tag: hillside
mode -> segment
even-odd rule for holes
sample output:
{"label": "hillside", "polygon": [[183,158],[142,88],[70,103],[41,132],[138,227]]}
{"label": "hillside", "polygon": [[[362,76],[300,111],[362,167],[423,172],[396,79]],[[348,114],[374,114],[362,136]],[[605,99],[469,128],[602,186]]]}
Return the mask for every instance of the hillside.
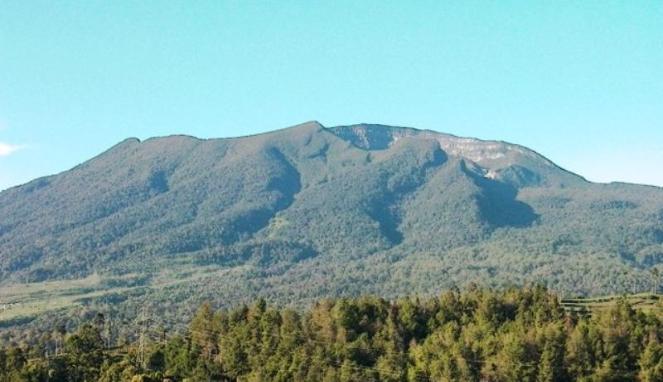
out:
{"label": "hillside", "polygon": [[303,305],[319,297],[375,293],[388,297],[406,294],[431,294],[448,287],[475,282],[492,286],[540,282],[565,295],[603,294],[650,290],[655,283],[649,270],[663,262],[663,192],[662,188],[625,184],[594,184],[561,168],[532,150],[510,143],[457,137],[426,130],[375,125],[360,125],[325,128],[316,121],[269,133],[248,137],[204,140],[186,136],[127,140],[75,168],[0,193],[0,297],[19,303],[29,300],[21,291],[39,289],[39,283],[52,283],[47,292],[71,296],[71,283],[93,279],[97,281],[75,289],[84,299],[71,299],[57,307],[104,300],[133,307],[148,302],[164,310],[180,301],[209,299],[219,305],[232,305],[259,295],[284,304]]}

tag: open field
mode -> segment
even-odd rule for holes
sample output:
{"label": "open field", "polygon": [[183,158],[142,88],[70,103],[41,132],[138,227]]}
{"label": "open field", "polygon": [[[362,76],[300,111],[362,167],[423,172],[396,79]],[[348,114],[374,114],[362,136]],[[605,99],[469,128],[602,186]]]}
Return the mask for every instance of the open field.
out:
{"label": "open field", "polygon": [[106,276],[95,274],[82,279],[64,280],[35,283],[28,283],[0,285],[0,325],[4,323],[27,320],[38,315],[63,309],[83,305],[86,301],[102,299],[106,296],[134,293],[142,293],[174,286],[183,283],[189,283],[209,277],[221,277],[245,267],[220,268],[215,266],[194,266],[181,264],[181,266],[149,275],[128,274],[120,276]]}
{"label": "open field", "polygon": [[588,298],[567,298],[561,299],[561,303],[566,311],[589,314],[593,311],[608,309],[616,303],[622,298],[626,298],[633,308],[645,311],[656,311],[663,312],[663,295],[650,293],[641,293],[637,294],[621,295],[604,296]]}
{"label": "open field", "polygon": [[[134,288],[132,287],[111,287],[108,282],[112,279],[102,279],[97,273],[83,279],[53,281],[38,283],[28,283],[8,285],[0,287],[0,323],[7,321],[25,318],[76,305],[82,300],[99,297],[111,293],[122,293]],[[118,279],[127,280],[130,276]]]}

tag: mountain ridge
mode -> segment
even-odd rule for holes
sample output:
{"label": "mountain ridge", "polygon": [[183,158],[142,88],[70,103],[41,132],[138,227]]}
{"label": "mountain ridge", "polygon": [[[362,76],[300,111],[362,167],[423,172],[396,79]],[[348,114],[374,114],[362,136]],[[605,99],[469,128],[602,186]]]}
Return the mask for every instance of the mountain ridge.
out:
{"label": "mountain ridge", "polygon": [[[618,184],[631,185],[663,189],[662,186],[651,184],[629,182],[616,180],[607,182],[601,182],[588,180],[582,175],[561,166],[543,154],[535,150],[517,143],[496,139],[486,139],[470,136],[462,136],[430,129],[418,129],[414,127],[404,126],[395,126],[383,124],[362,122],[357,124],[349,125],[342,125],[326,127],[316,120],[311,120],[302,123],[279,129],[251,134],[228,137],[219,137],[203,138],[187,134],[180,133],[160,136],[156,136],[143,139],[136,137],[129,137],[124,139],[98,155],[102,155],[106,152],[111,150],[126,143],[136,143],[141,144],[149,141],[176,138],[185,138],[203,142],[207,141],[226,140],[237,140],[246,139],[283,132],[308,125],[317,125],[326,131],[331,131],[343,128],[352,128],[364,126],[370,126],[391,129],[413,130],[418,132],[446,136],[454,138],[472,140],[485,143],[490,143],[501,144],[520,148],[526,150],[550,163],[559,169],[592,184],[604,185]],[[72,170],[81,164],[57,173],[36,178],[23,184],[16,185],[0,191],[1,192],[7,191],[11,189],[24,186],[35,181],[57,175]],[[96,156],[81,163],[82,164],[95,158]],[[366,149],[365,147],[359,146],[355,146],[361,149]]]}
{"label": "mountain ridge", "polygon": [[279,130],[244,137],[204,139],[183,135],[125,140],[73,169],[0,192],[0,284],[80,279],[95,273],[111,280],[137,273],[149,288],[139,299],[152,302],[166,298],[155,288],[162,272],[197,274],[206,268],[235,274],[234,279],[195,279],[188,284],[169,287],[179,301],[221,298],[211,293],[221,291],[225,298],[238,302],[259,295],[296,304],[322,297],[368,293],[390,296],[413,293],[430,294],[437,290],[474,281],[495,286],[537,281],[568,294],[615,293],[633,285],[649,285],[649,270],[663,263],[663,189],[629,184],[595,184],[561,168],[535,151],[508,142],[483,140],[409,128],[362,124],[327,128],[314,121]]}
{"label": "mountain ridge", "polygon": [[[228,137],[219,137],[203,138],[187,134],[180,133],[160,136],[156,136],[143,139],[136,137],[128,137],[117,143],[98,155],[93,157],[70,169],[49,175],[42,176],[29,181],[23,184],[16,185],[0,191],[5,192],[15,188],[26,186],[30,183],[61,174],[72,170],[79,166],[84,164],[122,145],[130,143],[136,143],[141,144],[152,141],[164,140],[180,138],[184,138],[202,142],[222,140],[239,140],[270,135],[309,125],[316,125],[325,131],[331,131],[343,128],[352,128],[364,126],[370,126],[390,129],[411,130],[421,133],[427,133],[455,138],[463,140],[471,140],[486,143],[493,143],[511,146],[526,150],[548,162],[559,169],[592,184],[603,185],[619,184],[651,187],[657,189],[663,189],[663,186],[652,184],[638,183],[615,180],[615,181],[604,182],[592,181],[587,179],[582,175],[561,166],[543,154],[537,151],[523,145],[507,141],[496,139],[486,139],[470,136],[462,136],[454,134],[442,132],[430,129],[418,129],[414,127],[404,126],[395,126],[383,124],[369,123],[364,122],[351,125],[342,125],[326,127],[316,120],[312,120],[302,123],[279,129],[251,134]],[[356,148],[365,149],[367,148],[355,144]]]}

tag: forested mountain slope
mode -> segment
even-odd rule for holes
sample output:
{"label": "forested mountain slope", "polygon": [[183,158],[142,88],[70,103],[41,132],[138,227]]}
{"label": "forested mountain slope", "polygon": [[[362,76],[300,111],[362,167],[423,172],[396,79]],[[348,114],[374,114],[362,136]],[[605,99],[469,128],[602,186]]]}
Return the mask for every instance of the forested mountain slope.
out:
{"label": "forested mountain slope", "polygon": [[[588,294],[650,288],[649,269],[663,262],[663,192],[662,188],[625,184],[595,184],[562,169],[532,150],[508,143],[456,137],[431,131],[375,125],[361,125],[327,128],[312,122],[265,134],[238,138],[205,140],[182,136],[124,141],[104,153],[64,173],[40,179],[0,193],[0,282],[4,287],[21,282],[79,279],[94,274],[106,279],[131,274],[145,289],[137,296],[153,302],[211,299],[225,305],[259,295],[290,304],[305,304],[317,297],[377,293],[387,297],[407,293],[432,293],[450,286],[474,282],[496,285],[537,281],[566,294]],[[166,271],[175,274],[155,290],[148,288]]]}

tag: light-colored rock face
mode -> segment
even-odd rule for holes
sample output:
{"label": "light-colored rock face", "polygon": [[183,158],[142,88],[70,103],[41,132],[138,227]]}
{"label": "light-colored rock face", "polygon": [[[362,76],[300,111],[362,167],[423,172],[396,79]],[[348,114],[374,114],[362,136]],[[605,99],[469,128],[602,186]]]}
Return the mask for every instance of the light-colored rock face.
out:
{"label": "light-colored rock face", "polygon": [[534,161],[541,165],[554,167],[553,163],[536,153],[523,147],[503,142],[482,140],[474,138],[457,137],[452,135],[423,130],[375,125],[357,125],[353,126],[331,128],[334,133],[360,147],[371,150],[380,150],[388,148],[401,139],[419,139],[434,140],[438,142],[441,149],[449,155],[467,160],[486,168],[494,174],[494,171],[525,160],[529,162]]}
{"label": "light-colored rock face", "polygon": [[431,133],[426,133],[425,136],[435,139],[439,142],[441,148],[450,155],[461,157],[465,158],[477,163],[496,160],[506,157],[513,149],[507,145],[502,143],[481,141],[477,139],[469,138],[463,138]]}

